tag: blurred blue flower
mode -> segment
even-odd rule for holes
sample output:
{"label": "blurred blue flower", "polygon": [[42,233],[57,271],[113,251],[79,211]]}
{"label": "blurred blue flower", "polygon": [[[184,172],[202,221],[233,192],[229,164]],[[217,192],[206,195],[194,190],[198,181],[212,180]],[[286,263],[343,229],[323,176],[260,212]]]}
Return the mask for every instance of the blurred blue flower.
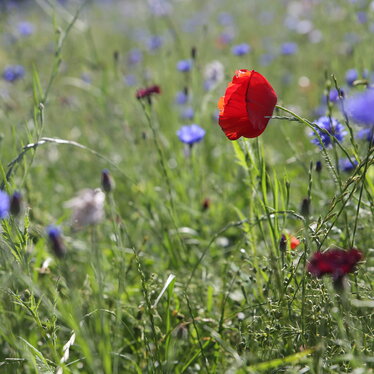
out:
{"label": "blurred blue flower", "polygon": [[346,72],[345,77],[345,79],[348,85],[352,86],[354,81],[358,79],[358,73],[356,69],[350,69]]}
{"label": "blurred blue flower", "polygon": [[369,142],[370,142],[374,143],[374,128],[372,127],[367,127],[358,131],[356,135],[357,138],[362,140],[366,140]]}
{"label": "blurred blue flower", "polygon": [[223,25],[224,26],[229,26],[233,24],[233,18],[231,14],[227,12],[223,12],[218,15],[218,20],[219,24]]}
{"label": "blurred blue flower", "polygon": [[298,46],[296,43],[292,42],[286,42],[281,45],[281,54],[286,55],[291,55],[295,54],[298,50]]}
{"label": "blurred blue flower", "polygon": [[171,5],[167,0],[148,0],[148,5],[150,10],[154,15],[159,16],[164,16],[170,14],[172,10]]}
{"label": "blurred blue flower", "polygon": [[220,45],[224,45],[228,44],[233,40],[234,36],[231,32],[222,32],[218,38],[218,44]]}
{"label": "blurred blue flower", "polygon": [[271,64],[274,59],[274,55],[270,53],[265,53],[260,56],[260,64],[263,66],[267,66]]}
{"label": "blurred blue flower", "polygon": [[251,51],[251,47],[246,43],[241,43],[243,44],[239,44],[232,47],[232,52],[234,55],[241,56],[248,54]]}
{"label": "blurred blue flower", "polygon": [[5,68],[3,72],[3,79],[9,82],[13,82],[24,77],[25,73],[25,70],[23,66],[19,65],[10,65]]}
{"label": "blurred blue flower", "polygon": [[21,22],[17,25],[17,27],[18,33],[23,36],[29,36],[33,34],[34,30],[34,26],[32,23],[25,21]]}
{"label": "blurred blue flower", "polygon": [[366,23],[368,19],[368,15],[367,12],[363,11],[360,11],[356,14],[358,22],[362,24]]}
{"label": "blurred blue flower", "polygon": [[80,77],[82,81],[84,81],[86,83],[90,84],[92,81],[91,75],[87,72],[83,72]]}
{"label": "blurred blue flower", "polygon": [[189,72],[192,68],[192,61],[190,60],[179,60],[177,64],[177,69],[181,72]]}
{"label": "blurred blue flower", "polygon": [[61,234],[61,229],[58,227],[54,225],[49,225],[46,229],[46,234],[47,232],[48,237],[53,238],[58,238]]}
{"label": "blurred blue flower", "polygon": [[130,50],[128,54],[128,63],[131,65],[135,65],[142,61],[143,57],[143,55],[142,51],[136,48],[131,50]]}
{"label": "blurred blue flower", "polygon": [[365,91],[357,94],[345,100],[345,110],[349,118],[353,121],[358,124],[369,125],[374,126],[374,88],[370,88]]}
{"label": "blurred blue flower", "polygon": [[57,257],[62,258],[66,253],[66,249],[63,242],[62,237],[62,233],[60,228],[54,225],[49,225],[46,229],[46,233],[47,233],[50,245],[51,248]]}
{"label": "blurred blue flower", "polygon": [[133,86],[137,84],[137,80],[135,76],[135,75],[130,74],[123,77],[123,79],[125,84],[129,86]]}
{"label": "blurred blue flower", "polygon": [[150,51],[154,51],[158,49],[162,46],[163,42],[163,38],[157,35],[154,35],[150,37],[148,41],[148,48]]}
{"label": "blurred blue flower", "polygon": [[6,192],[0,190],[0,219],[2,219],[7,218],[9,214],[10,204],[10,198]]}
{"label": "blurred blue flower", "polygon": [[188,99],[188,94],[187,90],[182,90],[184,91],[178,91],[175,97],[175,102],[180,105],[183,105],[187,103]]}
{"label": "blurred blue flower", "polygon": [[204,138],[205,134],[205,130],[203,129],[199,126],[195,124],[183,126],[177,131],[177,135],[180,141],[184,143],[192,146],[195,143],[199,142]]}
{"label": "blurred blue flower", "polygon": [[[322,129],[326,130],[328,133],[325,132],[319,129],[316,129],[322,141],[323,145],[327,148],[332,146],[332,136],[341,143],[344,139],[344,138],[347,133],[344,129],[344,126],[338,121],[334,118],[330,118],[326,116],[322,116],[314,123]],[[314,138],[310,141],[317,145],[322,149],[322,144],[321,146],[320,141],[316,136],[314,132],[310,132],[310,136]]]}
{"label": "blurred blue flower", "polygon": [[351,162],[348,158],[344,158],[339,160],[339,170],[346,172],[349,172],[353,170],[357,167],[358,163],[356,160],[354,160]]}
{"label": "blurred blue flower", "polygon": [[187,107],[183,109],[181,113],[181,118],[187,120],[192,120],[194,117],[194,111],[192,107]]}
{"label": "blurred blue flower", "polygon": [[330,90],[329,95],[329,101],[335,103],[339,101],[339,93],[342,98],[344,98],[344,92],[341,88],[340,91],[340,92],[335,88],[334,88]]}

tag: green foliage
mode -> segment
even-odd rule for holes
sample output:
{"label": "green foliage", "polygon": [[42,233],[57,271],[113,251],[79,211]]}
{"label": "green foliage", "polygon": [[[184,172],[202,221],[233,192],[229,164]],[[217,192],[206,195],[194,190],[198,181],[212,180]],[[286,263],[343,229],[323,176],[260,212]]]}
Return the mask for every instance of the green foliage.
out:
{"label": "green foliage", "polygon": [[[333,149],[321,149],[310,143],[309,132],[318,130],[313,111],[334,86],[344,86],[344,71],[354,67],[361,73],[374,67],[368,59],[373,44],[368,24],[357,23],[356,12],[365,10],[372,19],[373,11],[352,2],[245,1],[223,2],[171,1],[173,12],[159,17],[150,12],[145,1],[80,2],[68,1],[66,6],[51,0],[21,1],[16,9],[4,11],[0,3],[1,64],[19,63],[26,67],[26,78],[13,83],[0,81],[1,157],[0,174],[4,191],[22,191],[25,206],[22,215],[1,220],[0,251],[0,368],[5,373],[307,373],[373,373],[373,245],[374,147],[355,137],[358,127],[347,122],[349,134],[343,143],[333,142]],[[217,101],[236,68],[253,68],[265,75],[278,93],[280,104],[263,135],[256,139],[242,139],[230,144],[213,118]],[[333,247],[359,247],[365,256],[357,271],[347,277],[344,292],[337,292],[329,278],[315,280],[306,271],[307,260],[313,252]],[[83,189],[100,187],[100,172],[108,167],[116,183],[115,190],[106,193],[105,217],[100,223],[76,231],[71,227],[70,212],[63,204]],[[206,130],[206,137],[186,152],[175,133],[186,121],[173,97],[186,87],[196,122]],[[299,8],[306,12],[296,17],[302,20],[312,18],[314,35],[323,35],[320,43],[311,43],[312,34],[288,31],[283,21]],[[223,62],[226,78],[207,93],[203,88],[204,66],[214,59]],[[236,32],[235,42],[250,42],[253,50],[248,56],[232,56],[229,46],[216,42],[222,30],[231,32],[231,26]],[[49,224],[61,225],[67,255],[60,259],[53,255],[44,230]],[[135,90],[155,83],[161,86],[162,93],[148,102],[135,99]],[[147,51],[141,38],[146,34],[163,36],[164,44],[158,51]],[[177,72],[176,62],[189,57],[192,46],[198,53],[191,73]],[[15,25],[25,18],[34,24],[35,32],[26,38],[15,36]],[[295,56],[279,55],[280,44],[293,39],[300,47]],[[338,161],[342,156],[357,160],[358,165],[349,175],[338,169]],[[298,237],[300,244],[296,249],[280,249],[281,234]],[[130,65],[127,53],[135,47],[142,49],[143,61]],[[236,21],[229,27],[218,24],[218,15],[229,10]],[[327,101],[325,112],[345,121],[337,105]],[[275,56],[270,66],[262,63],[261,55],[271,52]],[[299,211],[303,198],[310,202],[310,215]],[[136,86],[126,85],[124,77],[135,76]],[[322,171],[315,171],[315,162],[322,161]],[[359,35],[359,42],[348,44],[353,35]],[[363,80],[349,90],[359,91]],[[186,21],[196,24],[190,33]]]}

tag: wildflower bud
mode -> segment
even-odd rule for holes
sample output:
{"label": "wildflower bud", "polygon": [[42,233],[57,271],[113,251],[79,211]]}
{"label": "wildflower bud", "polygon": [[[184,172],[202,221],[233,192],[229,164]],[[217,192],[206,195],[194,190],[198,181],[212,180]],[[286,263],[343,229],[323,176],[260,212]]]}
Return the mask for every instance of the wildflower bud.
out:
{"label": "wildflower bud", "polygon": [[304,198],[302,201],[300,210],[301,214],[305,217],[308,217],[310,214],[310,200],[308,198]]}
{"label": "wildflower bud", "polygon": [[196,59],[197,55],[197,50],[195,46],[194,45],[191,49],[191,57],[194,61]]}
{"label": "wildflower bud", "polygon": [[186,324],[184,323],[182,323],[178,325],[173,332],[174,337],[175,337],[179,340],[186,340],[188,337],[188,328]]}
{"label": "wildflower bud", "polygon": [[285,235],[283,234],[282,234],[279,244],[279,248],[281,252],[285,252],[287,248],[287,240]]}
{"label": "wildflower bud", "polygon": [[187,96],[188,96],[188,88],[186,85],[183,89],[183,93]]}
{"label": "wildflower bud", "polygon": [[202,210],[205,211],[209,209],[210,205],[211,202],[209,198],[205,198],[202,204]]}
{"label": "wildflower bud", "polygon": [[15,217],[19,215],[22,209],[22,196],[20,192],[17,191],[12,194],[10,201],[10,213]]}
{"label": "wildflower bud", "polygon": [[116,49],[113,53],[113,58],[116,64],[118,62],[119,58],[119,51],[117,50]]}
{"label": "wildflower bud", "polygon": [[56,226],[52,225],[49,225],[46,230],[49,240],[51,248],[56,256],[59,258],[63,258],[66,254],[66,250],[63,242],[61,234],[61,230]]}
{"label": "wildflower bud", "polygon": [[319,173],[322,171],[322,163],[321,161],[317,161],[316,163],[315,170],[318,174]]}
{"label": "wildflower bud", "polygon": [[108,169],[104,169],[103,171],[102,169],[101,180],[101,184],[104,191],[108,193],[109,192],[111,192],[114,188],[114,183],[112,178]]}

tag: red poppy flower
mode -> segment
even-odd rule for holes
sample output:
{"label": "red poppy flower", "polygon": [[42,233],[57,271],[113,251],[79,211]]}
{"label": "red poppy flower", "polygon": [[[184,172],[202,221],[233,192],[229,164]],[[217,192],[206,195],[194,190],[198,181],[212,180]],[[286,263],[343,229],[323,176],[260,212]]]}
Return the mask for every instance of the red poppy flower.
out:
{"label": "red poppy flower", "polygon": [[159,86],[158,85],[154,85],[143,89],[139,89],[136,93],[136,98],[139,99],[149,97],[154,94],[160,94],[161,92],[161,90]]}
{"label": "red poppy flower", "polygon": [[250,71],[245,69],[241,69],[236,71],[232,81],[229,83],[224,96],[219,99],[218,106],[220,110],[219,117],[219,124],[226,135],[231,140],[235,140],[243,136],[249,138],[258,137],[265,129],[272,114],[277,101],[277,96],[274,90],[266,78],[254,70]]}
{"label": "red poppy flower", "polygon": [[316,252],[312,257],[309,262],[308,266],[308,270],[313,276],[320,277],[329,273],[335,281],[347,274],[354,271],[356,265],[363,257],[362,253],[358,249],[353,248],[348,251],[337,249],[332,249],[325,252]]}
{"label": "red poppy flower", "polygon": [[291,235],[289,237],[290,242],[290,246],[292,250],[296,249],[299,245],[300,244],[300,240],[298,240],[295,236]]}

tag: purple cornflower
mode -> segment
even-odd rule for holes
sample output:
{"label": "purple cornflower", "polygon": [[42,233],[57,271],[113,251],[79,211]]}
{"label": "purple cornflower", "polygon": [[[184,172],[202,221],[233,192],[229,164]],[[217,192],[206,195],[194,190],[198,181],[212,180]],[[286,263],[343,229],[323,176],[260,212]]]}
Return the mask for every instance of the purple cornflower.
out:
{"label": "purple cornflower", "polygon": [[265,53],[260,56],[260,63],[262,66],[266,66],[270,65],[273,61],[274,59],[274,55],[270,53]]}
{"label": "purple cornflower", "polygon": [[177,135],[180,141],[191,146],[195,143],[199,142],[204,138],[205,134],[205,130],[196,124],[195,124],[183,126],[177,131]]}
{"label": "purple cornflower", "polygon": [[135,65],[142,61],[143,57],[143,55],[142,51],[136,48],[130,51],[128,55],[128,63],[131,65]]}
{"label": "purple cornflower", "polygon": [[234,36],[232,33],[227,32],[222,32],[218,38],[217,42],[219,46],[224,46],[228,44],[233,40]]}
{"label": "purple cornflower", "polygon": [[54,225],[49,225],[46,229],[46,233],[47,233],[50,245],[51,248],[57,257],[62,258],[66,254],[66,250],[64,244],[63,245],[62,234],[60,228]]}
{"label": "purple cornflower", "polygon": [[9,213],[10,205],[10,199],[7,193],[3,191],[0,190],[0,219],[4,219],[8,217]]}
{"label": "purple cornflower", "polygon": [[188,99],[188,94],[187,90],[182,90],[184,91],[178,91],[175,97],[175,102],[180,105],[183,105],[187,103]]}
{"label": "purple cornflower", "polygon": [[181,72],[189,72],[192,68],[192,61],[190,60],[179,60],[177,64],[177,69]]}
{"label": "purple cornflower", "polygon": [[[330,118],[326,116],[322,116],[314,123],[322,129],[326,130],[327,132],[321,130],[317,128],[316,130],[320,137],[325,148],[332,147],[332,137],[334,137],[337,141],[342,142],[344,138],[344,136],[348,133],[344,130],[344,126],[338,121],[334,118]],[[310,141],[322,148],[320,141],[313,131],[309,135],[315,137]]]}
{"label": "purple cornflower", "polygon": [[218,22],[223,26],[229,26],[233,24],[233,18],[231,14],[226,12],[223,12],[218,15]]}
{"label": "purple cornflower", "polygon": [[342,98],[344,98],[344,92],[341,88],[339,91],[335,88],[334,88],[329,91],[329,101],[333,103],[335,103],[339,101],[339,93]]}
{"label": "purple cornflower", "polygon": [[296,53],[298,49],[298,45],[296,43],[292,42],[286,42],[281,45],[281,54],[286,55],[292,55]]}
{"label": "purple cornflower", "polygon": [[3,72],[3,77],[6,81],[10,82],[14,82],[24,77],[25,73],[25,70],[23,66],[19,65],[10,65],[6,67]]}
{"label": "purple cornflower", "polygon": [[370,88],[365,91],[357,94],[353,96],[346,100],[345,105],[345,110],[349,118],[356,123],[359,124],[374,126],[374,110],[373,112],[374,104],[374,88]]}
{"label": "purple cornflower", "polygon": [[354,81],[358,79],[358,73],[356,69],[350,69],[346,72],[345,79],[347,84],[351,86],[352,86]]}
{"label": "purple cornflower", "polygon": [[194,111],[192,107],[187,107],[183,109],[180,116],[181,116],[182,119],[187,120],[192,120],[194,117]]}
{"label": "purple cornflower", "polygon": [[251,51],[251,47],[246,43],[241,43],[243,44],[239,44],[232,47],[232,53],[237,56],[242,56],[247,54]]}
{"label": "purple cornflower", "polygon": [[359,139],[374,143],[374,128],[370,127],[366,127],[368,128],[364,128],[358,131],[356,137]]}
{"label": "purple cornflower", "polygon": [[129,74],[131,75],[127,75],[123,77],[124,83],[129,86],[133,86],[137,84],[137,80],[135,75]]}
{"label": "purple cornflower", "polygon": [[158,49],[162,46],[163,42],[163,38],[157,35],[154,35],[150,37],[147,44],[148,48],[150,51],[154,51]]}
{"label": "purple cornflower", "polygon": [[22,36],[29,36],[33,34],[34,30],[34,26],[32,23],[25,21],[21,22],[17,25],[17,27],[18,33]]}
{"label": "purple cornflower", "polygon": [[359,163],[355,160],[354,160],[351,162],[348,158],[344,158],[339,160],[339,170],[346,172],[349,172],[355,169],[358,164]]}

